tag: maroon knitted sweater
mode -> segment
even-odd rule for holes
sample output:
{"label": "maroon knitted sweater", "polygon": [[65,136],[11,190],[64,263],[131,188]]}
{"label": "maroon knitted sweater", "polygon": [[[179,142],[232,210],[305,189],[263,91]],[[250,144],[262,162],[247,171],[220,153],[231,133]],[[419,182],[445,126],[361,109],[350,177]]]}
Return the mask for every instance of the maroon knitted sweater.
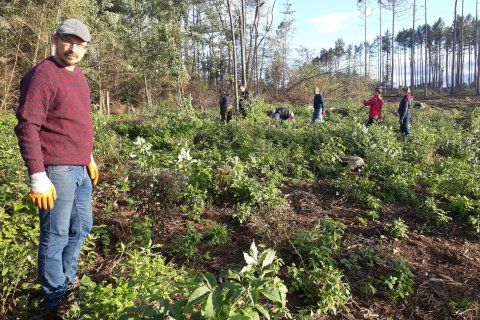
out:
{"label": "maroon knitted sweater", "polygon": [[74,71],[69,71],[57,63],[53,57],[49,57],[30,70],[22,79],[20,83],[20,96],[19,107],[16,114],[18,121],[15,130],[19,143],[21,153],[30,174],[45,171],[44,166],[49,165],[86,165],[90,163],[93,144],[93,127],[91,115],[91,109],[90,92],[86,78],[80,68],[76,66]]}

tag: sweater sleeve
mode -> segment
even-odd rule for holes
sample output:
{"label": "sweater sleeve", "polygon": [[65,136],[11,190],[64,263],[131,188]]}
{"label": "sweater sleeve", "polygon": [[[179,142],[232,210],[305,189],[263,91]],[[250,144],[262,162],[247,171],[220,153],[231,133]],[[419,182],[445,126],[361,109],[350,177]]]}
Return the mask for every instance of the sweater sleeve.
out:
{"label": "sweater sleeve", "polygon": [[371,106],[373,104],[373,100],[375,99],[372,98],[368,100],[364,100],[363,103],[364,106]]}
{"label": "sweater sleeve", "polygon": [[16,113],[18,123],[14,129],[17,136],[22,157],[28,169],[29,174],[32,174],[44,171],[44,163],[40,135],[40,131],[46,119],[50,103],[53,96],[53,88],[49,80],[48,75],[37,70],[32,70],[32,72],[26,75],[22,80],[20,84],[20,92],[19,107]]}

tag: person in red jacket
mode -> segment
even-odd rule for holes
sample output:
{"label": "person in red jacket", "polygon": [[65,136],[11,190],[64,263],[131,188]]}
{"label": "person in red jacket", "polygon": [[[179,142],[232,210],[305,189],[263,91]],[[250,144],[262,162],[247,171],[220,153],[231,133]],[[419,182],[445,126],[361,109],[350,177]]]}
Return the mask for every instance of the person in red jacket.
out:
{"label": "person in red jacket", "polygon": [[382,118],[382,114],[381,112],[384,101],[381,96],[382,92],[381,88],[376,88],[374,94],[374,96],[368,100],[363,100],[363,105],[366,106],[370,107],[368,118],[368,120],[366,124],[367,127],[374,123],[377,119],[381,119]]}
{"label": "person in red jacket", "polygon": [[90,32],[82,22],[76,19],[67,19],[60,24],[51,39],[55,47],[55,54],[36,65],[21,79],[19,106],[16,114],[18,121],[15,129],[22,157],[28,170],[30,181],[30,196],[35,206],[39,208],[40,231],[38,255],[38,276],[44,295],[43,307],[46,311],[42,319],[62,319],[62,315],[67,311],[74,299],[76,289],[74,284],[78,267],[78,258],[85,238],[91,230],[93,222],[92,215],[92,190],[98,179],[98,168],[92,156],[94,132],[91,114],[91,103],[90,90],[85,76],[78,64],[84,57],[91,40]]}

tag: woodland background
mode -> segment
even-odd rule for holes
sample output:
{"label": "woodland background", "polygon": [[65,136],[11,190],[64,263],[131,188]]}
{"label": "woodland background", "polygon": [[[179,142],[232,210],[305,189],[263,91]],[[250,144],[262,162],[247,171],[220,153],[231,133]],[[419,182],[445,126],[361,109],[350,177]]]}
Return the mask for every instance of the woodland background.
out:
{"label": "woodland background", "polygon": [[[479,27],[477,14],[463,12],[463,1],[450,1],[456,20],[445,21],[440,17],[430,23],[426,22],[427,1],[409,0],[358,0],[357,5],[365,24],[364,41],[354,44],[345,44],[340,35],[334,47],[315,52],[305,48],[293,48],[291,44],[295,31],[291,1],[280,2],[276,0],[211,0],[207,1],[187,0],[93,0],[81,1],[43,0],[39,1],[19,0],[10,1],[2,0],[0,8],[0,97],[2,110],[12,110],[16,108],[19,81],[24,72],[52,53],[50,38],[59,22],[68,17],[80,18],[89,26],[94,38],[83,66],[88,76],[92,89],[94,105],[99,108],[111,107],[113,111],[156,105],[174,104],[181,108],[216,106],[219,92],[226,89],[236,94],[236,84],[245,83],[250,91],[268,101],[300,103],[309,103],[313,87],[320,86],[326,98],[347,97],[356,98],[371,90],[375,84],[381,85],[395,95],[399,86],[409,86],[426,95],[437,93],[479,93]],[[367,42],[367,11],[370,7],[379,10],[384,17],[392,17],[387,25],[378,22],[375,41]],[[398,30],[397,24],[399,17],[412,16],[411,28]],[[281,7],[281,17],[274,17],[274,7]]]}

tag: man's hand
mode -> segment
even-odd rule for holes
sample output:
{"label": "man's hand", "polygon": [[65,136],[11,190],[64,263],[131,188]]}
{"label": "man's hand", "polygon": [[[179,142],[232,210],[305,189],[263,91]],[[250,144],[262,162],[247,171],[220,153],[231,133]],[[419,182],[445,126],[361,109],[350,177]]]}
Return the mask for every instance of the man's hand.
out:
{"label": "man's hand", "polygon": [[29,194],[35,206],[41,209],[45,210],[50,209],[54,207],[54,202],[57,198],[55,187],[47,176],[45,172],[41,172],[30,175],[30,190]]}
{"label": "man's hand", "polygon": [[91,163],[87,165],[88,172],[94,186],[97,184],[99,176],[98,168],[94,160],[93,159],[93,155],[91,158]]}

